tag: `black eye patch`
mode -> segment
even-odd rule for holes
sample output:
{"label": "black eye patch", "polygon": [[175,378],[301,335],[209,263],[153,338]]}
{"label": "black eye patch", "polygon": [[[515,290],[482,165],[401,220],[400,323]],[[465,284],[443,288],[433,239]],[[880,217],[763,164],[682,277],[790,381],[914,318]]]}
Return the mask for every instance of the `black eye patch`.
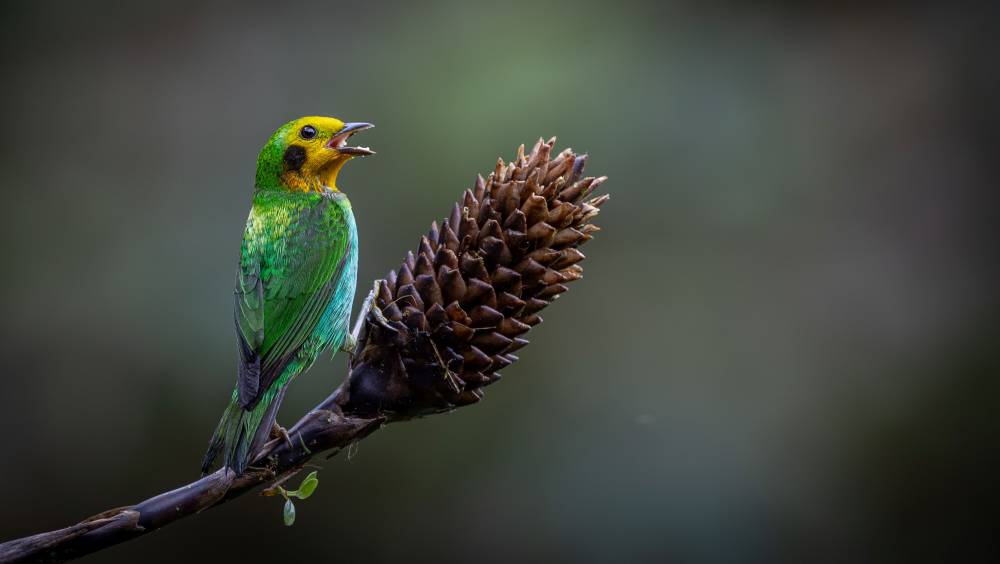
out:
{"label": "black eye patch", "polygon": [[286,150],[284,154],[284,161],[288,170],[296,171],[301,168],[306,159],[306,151],[302,146],[294,145],[290,145]]}
{"label": "black eye patch", "polygon": [[311,139],[315,137],[317,133],[316,129],[310,125],[306,125],[301,128],[300,132],[300,136],[304,139]]}

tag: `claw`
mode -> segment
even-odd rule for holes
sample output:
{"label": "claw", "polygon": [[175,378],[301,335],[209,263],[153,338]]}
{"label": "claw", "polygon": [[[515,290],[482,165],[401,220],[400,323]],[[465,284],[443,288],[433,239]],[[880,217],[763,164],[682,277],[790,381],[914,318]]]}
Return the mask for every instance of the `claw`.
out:
{"label": "claw", "polygon": [[378,324],[384,328],[391,331],[396,332],[396,329],[390,325],[388,319],[384,315],[381,310],[376,304],[372,304],[369,312],[375,319]]}
{"label": "claw", "polygon": [[276,421],[272,425],[271,433],[272,437],[276,438],[281,437],[290,449],[294,446],[290,437],[286,429],[280,425]]}
{"label": "claw", "polygon": [[357,341],[355,337],[351,334],[347,334],[344,339],[340,347],[340,349],[353,357],[357,345]]}

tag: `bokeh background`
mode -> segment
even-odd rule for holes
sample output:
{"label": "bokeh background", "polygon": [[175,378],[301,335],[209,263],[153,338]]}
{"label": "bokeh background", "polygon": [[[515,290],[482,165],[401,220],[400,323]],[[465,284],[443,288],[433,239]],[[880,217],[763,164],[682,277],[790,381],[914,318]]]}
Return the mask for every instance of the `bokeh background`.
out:
{"label": "bokeh background", "polygon": [[[479,172],[543,134],[591,155],[588,172],[611,176],[600,235],[587,246],[586,277],[551,309],[520,358],[482,403],[454,413],[390,427],[362,442],[357,453],[323,462],[318,493],[300,506],[296,525],[282,526],[280,500],[250,496],[89,558],[93,562],[703,562],[988,561],[997,554],[1000,367],[997,231],[998,42],[992,14],[944,6],[905,10],[863,4],[578,2],[570,3],[231,3],[23,2],[3,5],[2,64],[0,351],[4,382],[0,394],[0,540],[60,527],[109,507],[127,504],[196,478],[200,457],[232,386],[235,359],[231,294],[236,251],[247,211],[256,152],[276,126],[298,115],[326,114],[378,124],[365,138],[380,154],[351,164],[341,177],[361,225],[361,287],[393,266]],[[333,388],[345,370],[342,358],[321,361],[292,387],[279,419],[289,424]]]}

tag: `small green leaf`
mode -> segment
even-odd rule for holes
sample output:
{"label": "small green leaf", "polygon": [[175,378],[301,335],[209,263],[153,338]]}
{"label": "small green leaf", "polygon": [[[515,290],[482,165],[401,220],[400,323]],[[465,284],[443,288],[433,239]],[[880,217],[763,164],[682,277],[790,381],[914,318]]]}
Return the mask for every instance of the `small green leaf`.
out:
{"label": "small green leaf", "polygon": [[297,495],[300,499],[305,499],[311,496],[317,487],[318,485],[318,479],[316,476],[316,472],[314,471],[305,478],[300,485]]}
{"label": "small green leaf", "polygon": [[300,487],[296,492],[296,497],[303,500],[307,498],[312,495],[318,484],[318,480],[310,480],[304,481]]}
{"label": "small green leaf", "polygon": [[293,526],[296,516],[295,507],[291,499],[287,499],[284,505],[283,512],[283,521],[286,526]]}

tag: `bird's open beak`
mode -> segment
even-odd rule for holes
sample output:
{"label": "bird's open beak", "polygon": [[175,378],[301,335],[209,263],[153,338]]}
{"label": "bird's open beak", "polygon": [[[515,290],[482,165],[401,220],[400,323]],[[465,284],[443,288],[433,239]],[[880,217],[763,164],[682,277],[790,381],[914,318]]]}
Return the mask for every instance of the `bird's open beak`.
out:
{"label": "bird's open beak", "polygon": [[364,156],[376,154],[370,148],[361,146],[353,147],[346,146],[347,141],[354,133],[374,127],[373,124],[361,122],[355,123],[346,123],[342,129],[330,139],[326,146],[328,148],[337,150],[339,153],[354,156]]}

